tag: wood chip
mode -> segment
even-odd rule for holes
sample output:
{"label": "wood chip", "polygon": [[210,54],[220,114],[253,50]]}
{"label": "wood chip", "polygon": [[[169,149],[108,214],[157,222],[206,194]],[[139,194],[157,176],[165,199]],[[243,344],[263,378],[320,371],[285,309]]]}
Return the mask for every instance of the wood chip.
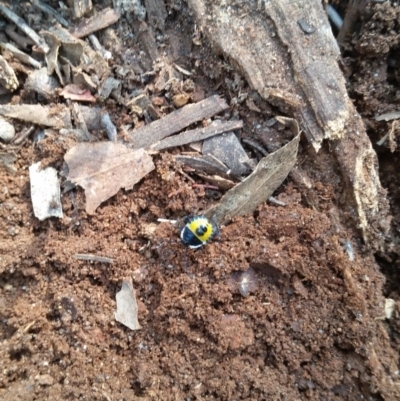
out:
{"label": "wood chip", "polygon": [[87,36],[95,32],[105,28],[115,23],[119,20],[120,16],[115,10],[110,8],[106,8],[87,19],[83,21],[74,29],[71,32],[72,35],[77,38],[82,38]]}
{"label": "wood chip", "polygon": [[180,131],[189,125],[208,118],[225,110],[229,107],[225,100],[216,95],[215,95],[197,103],[188,105],[171,113],[166,116],[143,127],[129,132],[129,138],[132,143],[134,148],[147,148],[154,144],[171,135]]}

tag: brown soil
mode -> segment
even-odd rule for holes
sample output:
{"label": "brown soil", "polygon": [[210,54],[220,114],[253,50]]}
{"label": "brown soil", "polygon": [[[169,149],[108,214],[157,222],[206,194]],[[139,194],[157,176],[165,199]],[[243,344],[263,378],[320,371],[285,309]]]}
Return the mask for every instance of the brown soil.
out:
{"label": "brown soil", "polygon": [[[375,256],[362,244],[358,234],[340,222],[339,183],[325,182],[322,161],[328,148],[321,150],[320,158],[303,164],[317,185],[318,209],[309,206],[300,190],[288,179],[275,195],[287,206],[264,204],[251,216],[236,218],[221,230],[220,236],[200,250],[185,250],[179,241],[179,232],[167,223],[157,224],[157,218],[175,218],[198,213],[215,203],[215,193],[201,188],[193,188],[189,180],[177,170],[168,151],[156,157],[156,170],[130,191],[121,191],[90,216],[85,213],[85,198],[81,189],[64,194],[62,199],[65,218],[40,222],[32,215],[28,166],[43,159],[61,171],[64,154],[71,144],[60,143],[52,137],[36,143],[30,140],[15,148],[17,174],[12,174],[1,167],[0,176],[0,399],[5,400],[275,400],[400,400],[399,363],[400,340],[397,237],[399,225],[398,153],[379,148],[382,166],[382,182],[388,190],[394,216],[393,231],[396,235],[388,239],[388,251]],[[400,7],[386,3],[367,7],[364,23],[353,41],[345,46],[345,65],[349,80],[349,91],[370,130],[373,143],[386,133],[390,122],[375,123],[372,116],[399,108],[398,70]],[[230,100],[234,74],[206,45],[195,47],[186,39],[192,37],[194,24],[187,9],[173,0],[166,28],[166,49],[180,65],[192,66],[196,61],[199,74],[193,81],[207,95],[217,92]],[[132,331],[115,321],[115,297],[123,279],[131,276],[138,294],[140,331]],[[245,104],[234,106],[230,113],[241,115],[246,125],[245,134],[250,135],[253,127],[275,114],[261,102],[264,114],[250,113]],[[257,283],[248,298],[241,295],[240,271],[254,269]],[[91,263],[74,259],[76,253],[103,255],[114,259],[112,264]],[[141,50],[120,39],[118,62]],[[394,298],[397,308],[391,320],[384,320],[384,297]],[[126,39],[129,23],[122,18],[115,30],[117,37]],[[113,111],[114,121],[118,121],[118,108],[110,102],[104,106]],[[307,143],[303,143],[298,160],[305,160]]]}

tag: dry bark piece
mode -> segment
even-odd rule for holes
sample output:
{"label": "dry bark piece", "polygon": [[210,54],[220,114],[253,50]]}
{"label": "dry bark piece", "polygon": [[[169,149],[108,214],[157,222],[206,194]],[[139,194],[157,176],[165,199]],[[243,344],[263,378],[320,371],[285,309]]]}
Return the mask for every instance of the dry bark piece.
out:
{"label": "dry bark piece", "polygon": [[202,151],[204,155],[208,154],[212,155],[226,165],[231,171],[233,175],[241,176],[249,172],[249,167],[243,163],[248,163],[249,158],[236,135],[232,132],[227,132],[222,135],[210,138],[204,141]]}
{"label": "dry bark piece", "polygon": [[215,95],[197,103],[188,105],[167,115],[163,118],[153,122],[141,128],[134,130],[129,133],[129,138],[132,143],[134,148],[146,148],[159,141],[183,129],[189,125],[198,121],[209,118],[225,110],[229,107],[225,100],[216,95]]}
{"label": "dry bark piece", "polygon": [[39,162],[30,166],[29,169],[31,192],[31,197],[35,216],[42,221],[47,218],[52,217],[57,217],[62,218],[63,216],[60,194],[60,184],[57,176],[57,172],[54,168],[50,167],[43,169],[40,168],[41,162]]}
{"label": "dry bark piece", "polygon": [[203,140],[230,131],[243,128],[243,121],[239,120],[237,121],[229,121],[225,122],[217,121],[212,122],[209,126],[203,128],[199,128],[192,130],[186,131],[180,134],[166,138],[161,141],[150,146],[150,149],[155,150],[161,150],[169,148],[183,145]]}
{"label": "dry bark piece", "polygon": [[92,10],[92,0],[68,0],[68,4],[73,8],[75,18],[80,18]]}
{"label": "dry bark piece", "polygon": [[84,52],[85,44],[84,42],[71,35],[69,31],[61,27],[57,27],[50,32],[45,31],[41,33],[44,35],[45,34],[48,36],[53,36],[57,38],[60,44],[60,55],[69,61],[73,66],[77,66],[81,63],[81,59]]}
{"label": "dry bark piece", "polygon": [[34,43],[42,49],[45,54],[49,51],[49,47],[43,38],[39,36],[36,32],[27,25],[25,21],[9,9],[2,4],[0,4],[0,11],[10,20],[21,30],[30,38],[32,39]]}
{"label": "dry bark piece", "polygon": [[266,201],[285,179],[293,167],[296,161],[299,141],[300,137],[296,120],[287,119],[281,117],[281,121],[286,121],[296,135],[294,139],[277,151],[261,159],[253,173],[240,183],[226,193],[217,205],[212,207],[205,212],[205,216],[220,225],[226,223],[236,215],[246,215],[253,212],[260,204]]}
{"label": "dry bark piece", "polygon": [[33,71],[28,77],[25,83],[24,88],[25,90],[36,93],[42,96],[48,101],[53,100],[57,95],[56,91],[59,87],[58,81],[53,77],[48,75],[46,67]]}
{"label": "dry bark piece", "polygon": [[57,129],[66,128],[70,128],[72,127],[70,110],[66,106],[60,105],[50,107],[48,106],[21,104],[23,105],[0,105],[0,115],[25,121],[44,126],[52,127]]}
{"label": "dry bark piece", "polygon": [[61,44],[60,40],[54,35],[50,32],[42,32],[43,37],[45,38],[49,46],[49,51],[45,54],[45,59],[47,66],[48,76],[52,75],[55,71],[62,85],[64,84],[64,78],[61,73],[58,62],[59,51]]}
{"label": "dry bark piece", "polygon": [[83,21],[76,27],[70,33],[75,37],[80,39],[102,29],[103,29],[117,22],[120,17],[119,13],[114,10],[115,9],[107,8],[87,19]]}
{"label": "dry bark piece", "polygon": [[131,278],[123,280],[121,289],[116,295],[117,310],[115,314],[115,320],[132,330],[137,330],[142,329],[138,321],[138,308],[135,291],[133,287]]}
{"label": "dry bark piece", "polygon": [[64,158],[69,167],[68,180],[79,185],[85,189],[86,199],[86,213],[93,214],[98,206],[103,202],[115,195],[121,188],[130,189],[145,176],[155,168],[151,158],[144,149],[132,150],[121,144],[116,144],[109,142],[100,142],[96,143],[80,143],[68,151]]}
{"label": "dry bark piece", "polygon": [[0,84],[4,86],[7,90],[13,91],[17,89],[19,85],[19,83],[14,71],[5,59],[0,54]]}

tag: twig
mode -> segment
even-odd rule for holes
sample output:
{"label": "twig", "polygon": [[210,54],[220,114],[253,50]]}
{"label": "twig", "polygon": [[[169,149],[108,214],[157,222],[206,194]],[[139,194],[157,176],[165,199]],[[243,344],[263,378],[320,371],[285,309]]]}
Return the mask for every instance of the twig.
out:
{"label": "twig", "polygon": [[25,21],[9,9],[2,4],[0,4],[0,11],[10,20],[17,25],[19,29],[20,29],[37,44],[37,46],[41,48],[45,54],[49,52],[49,47],[43,38],[38,35],[34,30],[27,25]]}
{"label": "twig", "polygon": [[199,188],[210,189],[219,190],[219,187],[213,185],[207,184],[202,184],[196,183],[191,185],[193,186],[191,187],[195,188]]}
{"label": "twig", "polygon": [[9,43],[0,42],[0,47],[5,50],[7,50],[11,53],[18,59],[22,62],[29,65],[33,66],[35,68],[40,69],[42,66],[42,64],[28,55]]}
{"label": "twig", "polygon": [[107,257],[99,256],[91,254],[76,254],[72,255],[73,258],[79,260],[84,260],[96,262],[105,263],[109,263],[109,264],[113,263],[113,259]]}
{"label": "twig", "polygon": [[267,156],[268,155],[268,151],[266,150],[259,144],[255,141],[251,139],[247,138],[243,138],[242,141],[252,147],[263,155],[263,156]]}
{"label": "twig", "polygon": [[343,24],[343,20],[341,16],[339,14],[334,7],[329,4],[328,4],[326,9],[327,11],[328,16],[331,21],[335,26],[338,30],[340,30]]}
{"label": "twig", "polygon": [[54,9],[50,6],[44,3],[42,3],[37,0],[31,0],[32,4],[39,9],[45,13],[46,13],[54,17],[58,22],[65,27],[69,28],[69,23]]}
{"label": "twig", "polygon": [[277,205],[282,206],[286,206],[286,203],[279,200],[274,197],[273,198],[272,196],[268,198],[268,201]]}
{"label": "twig", "polygon": [[23,49],[27,49],[35,43],[29,38],[16,32],[16,27],[14,24],[8,23],[5,32],[19,47]]}
{"label": "twig", "polygon": [[30,126],[28,129],[24,129],[20,134],[13,138],[12,142],[11,140],[12,145],[18,146],[23,144],[23,143],[29,136],[34,130],[35,128],[34,126]]}

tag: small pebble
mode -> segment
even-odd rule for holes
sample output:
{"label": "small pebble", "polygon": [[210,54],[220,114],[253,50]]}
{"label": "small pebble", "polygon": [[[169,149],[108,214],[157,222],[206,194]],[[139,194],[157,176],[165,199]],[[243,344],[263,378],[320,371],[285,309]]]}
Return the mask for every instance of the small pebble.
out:
{"label": "small pebble", "polygon": [[1,118],[0,119],[0,139],[4,141],[4,142],[8,142],[12,140],[14,138],[15,134],[15,129],[13,125],[9,123],[5,120]]}

